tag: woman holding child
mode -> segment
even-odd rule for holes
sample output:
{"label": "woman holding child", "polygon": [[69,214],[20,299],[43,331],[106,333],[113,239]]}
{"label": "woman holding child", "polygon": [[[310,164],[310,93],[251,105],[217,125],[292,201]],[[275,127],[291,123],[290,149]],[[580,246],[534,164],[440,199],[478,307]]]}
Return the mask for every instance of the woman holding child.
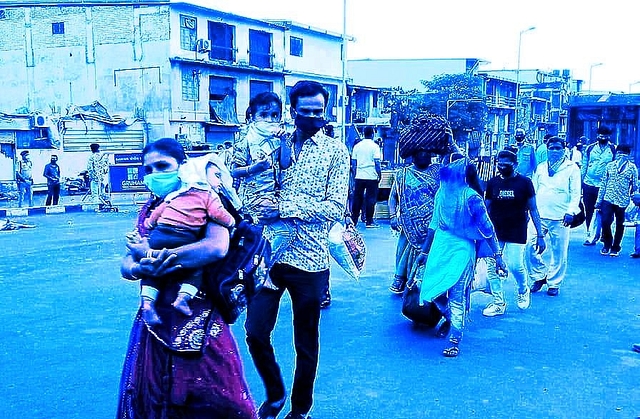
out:
{"label": "woman holding child", "polygon": [[[224,257],[229,245],[229,229],[211,220],[202,229],[199,241],[171,249],[144,251],[144,258],[135,256],[140,250],[136,244],[130,244],[130,251],[122,262],[121,271],[124,278],[134,280],[145,278],[161,279],[155,303],[159,322],[146,323],[142,307],[134,320],[120,386],[120,397],[117,417],[121,419],[143,419],[170,418],[175,419],[222,418],[255,419],[255,407],[247,388],[235,339],[213,306],[211,299],[200,290],[189,302],[192,313],[189,317],[173,305],[186,271],[190,273]],[[161,139],[146,146],[142,153],[145,172],[154,179],[154,197],[140,211],[136,230],[143,239],[149,234],[148,218],[161,207],[165,197],[182,186],[174,178],[187,160],[182,146],[172,139]],[[233,198],[230,177],[223,164],[212,157],[203,169],[223,181],[219,189],[223,204],[229,206]]]}

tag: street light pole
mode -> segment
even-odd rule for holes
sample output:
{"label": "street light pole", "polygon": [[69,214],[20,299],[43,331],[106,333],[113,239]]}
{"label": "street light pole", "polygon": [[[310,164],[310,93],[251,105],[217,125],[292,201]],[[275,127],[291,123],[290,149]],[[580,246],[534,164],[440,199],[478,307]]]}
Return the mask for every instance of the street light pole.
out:
{"label": "street light pole", "polygon": [[528,28],[519,32],[518,48],[517,57],[516,82],[516,98],[514,122],[514,130],[518,128],[517,124],[518,122],[518,118],[520,98],[519,99],[520,93],[520,74],[521,54],[521,50],[522,38],[523,34],[536,29],[534,25]]}
{"label": "street light pole", "polygon": [[599,66],[603,65],[602,61],[598,63],[592,64],[590,67],[589,73],[589,77],[588,88],[589,94],[591,93],[592,83],[592,72],[593,68]]}
{"label": "street light pole", "polygon": [[347,103],[348,90],[347,87],[347,39],[347,0],[343,0],[343,22],[342,45],[342,114],[341,135],[341,139],[345,145],[347,141],[346,136]]}

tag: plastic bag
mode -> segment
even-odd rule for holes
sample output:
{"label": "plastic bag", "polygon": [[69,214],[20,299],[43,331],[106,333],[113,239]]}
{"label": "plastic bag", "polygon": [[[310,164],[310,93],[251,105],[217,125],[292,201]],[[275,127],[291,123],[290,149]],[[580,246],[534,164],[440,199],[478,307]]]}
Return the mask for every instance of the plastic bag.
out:
{"label": "plastic bag", "polygon": [[336,222],[329,231],[329,250],[331,255],[334,259],[344,270],[347,274],[357,281],[363,271],[366,257],[366,246],[362,236],[358,233],[353,224],[347,222],[346,226],[340,222]]}

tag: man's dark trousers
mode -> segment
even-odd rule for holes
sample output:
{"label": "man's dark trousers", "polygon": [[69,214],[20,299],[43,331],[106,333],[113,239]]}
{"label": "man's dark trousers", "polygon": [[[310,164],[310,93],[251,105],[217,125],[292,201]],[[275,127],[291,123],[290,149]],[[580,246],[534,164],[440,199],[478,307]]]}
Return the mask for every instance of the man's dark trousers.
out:
{"label": "man's dark trousers", "polygon": [[355,179],[355,184],[352,208],[352,214],[351,214],[353,222],[357,225],[359,215],[364,202],[365,210],[365,221],[367,225],[373,224],[373,220],[375,211],[375,205],[377,201],[378,190],[379,184],[379,180],[375,179],[371,180],[365,179]]}
{"label": "man's dark trousers", "polygon": [[47,189],[48,187],[48,194],[47,196],[45,205],[50,206],[51,204],[56,205],[58,205],[60,193],[61,186],[59,182],[55,184],[48,184]]}
{"label": "man's dark trousers", "polygon": [[583,200],[583,204],[585,208],[586,226],[590,229],[594,228],[591,224],[594,212],[594,208],[596,203],[599,191],[599,187],[588,185],[583,182],[582,185]]}
{"label": "man's dark trousers", "polygon": [[296,353],[295,373],[291,396],[292,412],[306,414],[311,408],[313,401],[313,389],[317,370],[319,351],[319,335],[320,305],[322,291],[329,278],[329,270],[317,272],[307,272],[285,264],[275,264],[269,273],[272,280],[279,290],[262,289],[254,298],[248,306],[245,327],[247,335],[247,344],[257,370],[263,381],[268,401],[275,402],[285,397],[286,391],[280,368],[276,361],[271,340],[271,335],[276,323],[281,298],[285,290],[289,292],[292,304],[294,341]]}

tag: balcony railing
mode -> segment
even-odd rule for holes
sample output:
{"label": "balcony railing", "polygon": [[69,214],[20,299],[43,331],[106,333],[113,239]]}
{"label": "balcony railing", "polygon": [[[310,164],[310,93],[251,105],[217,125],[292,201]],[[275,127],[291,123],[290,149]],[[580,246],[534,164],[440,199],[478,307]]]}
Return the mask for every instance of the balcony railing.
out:
{"label": "balcony railing", "polygon": [[516,99],[514,98],[499,96],[488,95],[486,98],[486,106],[494,108],[511,108],[515,109],[516,105]]}

